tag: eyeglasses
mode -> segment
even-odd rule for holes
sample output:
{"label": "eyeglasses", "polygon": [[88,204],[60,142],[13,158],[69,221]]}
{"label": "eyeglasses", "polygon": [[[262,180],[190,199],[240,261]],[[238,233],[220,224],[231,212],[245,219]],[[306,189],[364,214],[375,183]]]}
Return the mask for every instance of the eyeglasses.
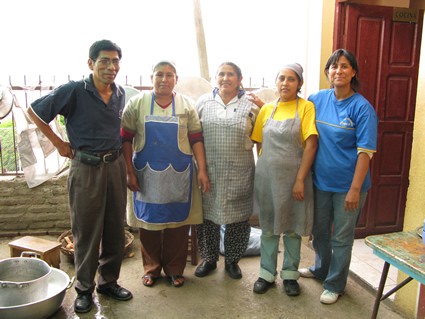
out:
{"label": "eyeglasses", "polygon": [[119,67],[120,65],[120,60],[118,59],[114,59],[112,60],[105,58],[101,59],[94,60],[95,62],[98,61],[100,65],[105,66],[103,67],[108,67],[112,64],[115,67]]}

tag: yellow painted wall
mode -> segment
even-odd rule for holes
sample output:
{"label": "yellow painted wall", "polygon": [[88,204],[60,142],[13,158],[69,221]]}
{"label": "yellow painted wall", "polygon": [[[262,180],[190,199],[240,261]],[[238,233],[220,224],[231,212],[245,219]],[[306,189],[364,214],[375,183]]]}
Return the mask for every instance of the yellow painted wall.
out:
{"label": "yellow painted wall", "polygon": [[[419,70],[419,74],[416,107],[413,136],[413,140],[409,178],[409,187],[407,195],[407,199],[404,223],[404,231],[410,231],[415,229],[423,224],[425,217],[425,148],[422,146],[425,145],[425,123],[423,119],[425,119],[425,32],[423,32]],[[396,298],[396,304],[406,310],[412,317],[416,316],[416,307],[418,295],[418,289],[419,285],[417,281],[413,281],[397,293]],[[399,283],[407,277],[403,273],[399,272]]]}
{"label": "yellow painted wall", "polygon": [[[404,225],[404,230],[414,230],[424,222],[425,216],[425,148],[425,120],[425,80],[425,37],[423,35],[421,51],[419,76],[417,100],[415,116],[411,162],[409,178],[410,182],[407,197]],[[321,59],[322,70],[328,58],[332,52],[333,38],[333,31],[335,4],[335,0],[323,0],[322,38]],[[417,281],[413,281],[396,293],[395,302],[397,307],[412,318],[416,318],[416,311],[419,285]],[[328,88],[329,84],[323,72],[320,79],[320,88]],[[405,274],[399,271],[398,281],[400,282],[406,278]],[[425,36],[425,27],[423,34]]]}
{"label": "yellow painted wall", "polygon": [[321,89],[329,88],[329,82],[324,74],[323,70],[329,57],[333,51],[333,30],[335,6],[335,0],[324,0],[323,5],[322,28],[322,41],[320,62],[321,70],[322,70],[319,84]]}

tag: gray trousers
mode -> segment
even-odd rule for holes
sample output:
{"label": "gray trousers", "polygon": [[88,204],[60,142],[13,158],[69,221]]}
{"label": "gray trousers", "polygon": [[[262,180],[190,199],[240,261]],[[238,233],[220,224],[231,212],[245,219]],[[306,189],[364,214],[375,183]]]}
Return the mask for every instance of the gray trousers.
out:
{"label": "gray trousers", "polygon": [[126,206],[127,187],[126,182],[126,170],[124,158],[122,154],[118,159],[110,163],[102,163],[98,166],[91,166],[80,162],[76,159],[72,159],[68,181],[69,197],[72,232],[74,241],[76,277],[77,281],[75,288],[78,293],[92,293],[95,287],[94,278],[98,270],[98,287],[103,288],[116,284],[119,277],[121,265],[124,253],[125,240],[124,225]]}

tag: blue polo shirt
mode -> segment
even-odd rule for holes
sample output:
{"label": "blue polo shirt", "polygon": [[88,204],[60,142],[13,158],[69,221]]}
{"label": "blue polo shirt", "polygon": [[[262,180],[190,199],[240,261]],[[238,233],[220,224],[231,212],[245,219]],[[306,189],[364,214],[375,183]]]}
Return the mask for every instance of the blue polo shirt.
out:
{"label": "blue polo shirt", "polygon": [[121,117],[125,102],[125,92],[123,88],[113,83],[113,93],[108,104],[105,104],[93,84],[92,74],[88,78],[78,81],[71,81],[58,87],[49,94],[38,99],[31,104],[32,109],[39,118],[46,123],[50,123],[58,114],[63,115],[65,119],[67,135],[72,148],[76,150],[83,150],[91,152],[103,152],[111,150],[117,150],[121,148],[121,140],[120,133]]}
{"label": "blue polo shirt", "polygon": [[[316,187],[323,191],[336,192],[348,192],[352,182],[357,161],[357,152],[366,151],[372,153],[376,152],[377,138],[377,131],[378,119],[375,111],[371,104],[360,94],[356,93],[346,99],[339,101],[336,98],[333,89],[319,91],[318,93],[311,95],[308,99],[314,103],[316,110],[316,126],[319,133],[318,148],[313,166],[313,181]],[[369,171],[360,190],[367,191],[370,187],[370,175]]]}

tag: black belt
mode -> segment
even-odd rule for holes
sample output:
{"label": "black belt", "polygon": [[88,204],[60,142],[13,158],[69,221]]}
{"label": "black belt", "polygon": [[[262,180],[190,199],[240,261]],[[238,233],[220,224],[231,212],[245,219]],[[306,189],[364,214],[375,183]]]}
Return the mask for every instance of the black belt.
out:
{"label": "black belt", "polygon": [[96,166],[102,162],[105,163],[110,163],[116,160],[122,153],[122,149],[118,149],[120,150],[113,150],[105,152],[97,152],[99,153],[77,150],[75,153],[75,158],[83,163],[90,165]]}

